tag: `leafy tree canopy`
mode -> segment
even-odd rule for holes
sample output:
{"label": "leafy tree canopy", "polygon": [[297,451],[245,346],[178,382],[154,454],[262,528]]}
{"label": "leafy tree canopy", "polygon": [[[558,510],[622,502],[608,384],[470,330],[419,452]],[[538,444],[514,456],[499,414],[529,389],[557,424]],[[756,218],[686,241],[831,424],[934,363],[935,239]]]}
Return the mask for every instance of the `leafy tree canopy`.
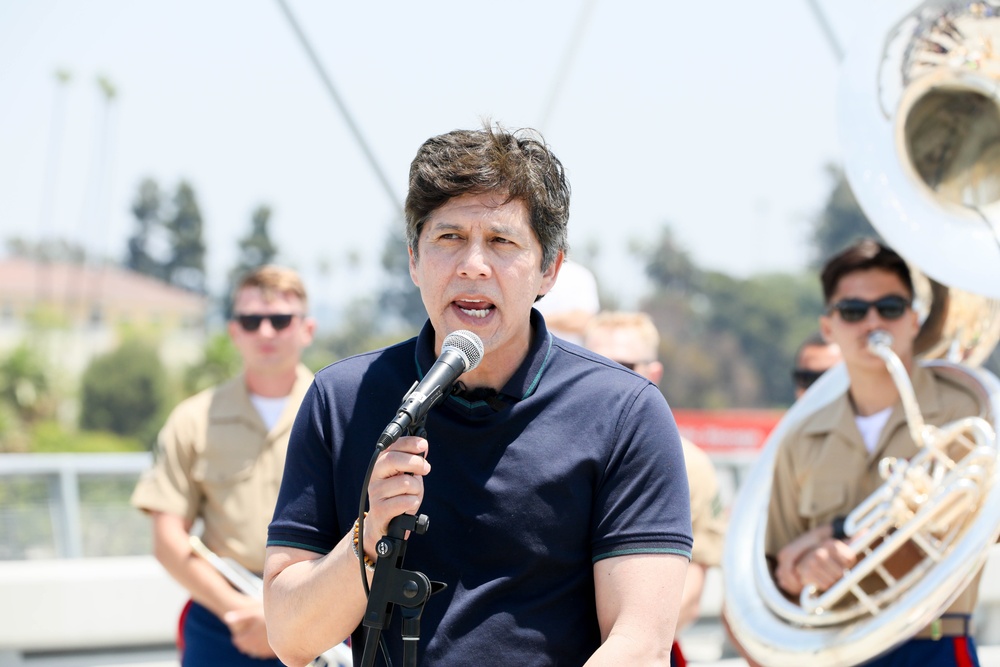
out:
{"label": "leafy tree canopy", "polygon": [[205,243],[203,237],[203,221],[195,193],[191,185],[184,181],[180,182],[172,198],[167,199],[157,183],[148,178],[141,182],[132,206],[136,226],[127,241],[125,266],[134,271],[201,294],[206,293]]}
{"label": "leafy tree canopy", "polygon": [[165,371],[154,347],[150,344],[137,338],[128,338],[114,351],[94,358],[84,372],[81,383],[81,429],[93,431],[107,431],[121,436],[137,438],[147,446],[151,446],[167,409],[168,393]]}
{"label": "leafy tree canopy", "polygon": [[866,237],[881,238],[860,207],[842,169],[832,165],[827,168],[833,187],[824,207],[814,221],[812,243],[814,251],[812,265],[818,271],[827,259],[855,241]]}
{"label": "leafy tree canopy", "polygon": [[382,253],[382,263],[386,276],[386,285],[379,295],[378,306],[383,313],[390,313],[394,315],[393,321],[382,321],[383,331],[411,327],[420,327],[428,318],[418,289],[413,283],[409,273],[409,261],[406,241],[402,233],[393,231],[388,237]]}
{"label": "leafy tree canopy", "polygon": [[242,362],[239,353],[226,332],[220,332],[209,339],[204,347],[202,360],[198,363],[189,366],[184,373],[183,390],[186,395],[192,395],[200,391],[229,379],[236,375],[241,370]]}
{"label": "leafy tree canopy", "polygon": [[238,241],[238,258],[234,267],[228,273],[228,286],[223,297],[223,312],[230,315],[232,307],[232,293],[239,282],[246,273],[258,267],[268,264],[273,263],[278,254],[278,247],[270,237],[269,224],[272,213],[271,208],[265,205],[260,205],[253,212],[248,233]]}

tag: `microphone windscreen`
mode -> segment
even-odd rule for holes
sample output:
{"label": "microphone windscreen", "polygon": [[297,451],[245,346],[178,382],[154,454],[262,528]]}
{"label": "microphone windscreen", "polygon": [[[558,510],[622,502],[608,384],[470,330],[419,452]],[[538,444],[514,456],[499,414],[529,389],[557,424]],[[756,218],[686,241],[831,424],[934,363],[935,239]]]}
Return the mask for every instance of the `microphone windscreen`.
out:
{"label": "microphone windscreen", "polygon": [[465,372],[475,369],[479,364],[484,354],[484,347],[480,338],[474,333],[467,330],[459,330],[448,334],[443,342],[442,348],[442,352],[448,348],[456,350],[462,357],[465,363]]}

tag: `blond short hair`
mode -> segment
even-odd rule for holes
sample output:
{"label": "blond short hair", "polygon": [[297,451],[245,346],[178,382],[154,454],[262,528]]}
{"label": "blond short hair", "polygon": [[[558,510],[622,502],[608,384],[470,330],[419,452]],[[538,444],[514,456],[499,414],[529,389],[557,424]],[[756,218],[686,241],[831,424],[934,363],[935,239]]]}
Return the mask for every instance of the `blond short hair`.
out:
{"label": "blond short hair", "polygon": [[233,302],[242,290],[249,288],[256,288],[261,290],[265,301],[270,301],[280,296],[294,296],[301,300],[304,306],[308,306],[308,298],[304,284],[296,270],[275,265],[264,265],[255,268],[245,274],[239,281],[233,292],[232,296]]}
{"label": "blond short hair", "polygon": [[660,335],[655,325],[649,315],[643,312],[607,311],[602,311],[592,318],[585,332],[585,337],[597,330],[620,329],[634,329],[641,343],[645,347],[650,359],[656,359],[660,344]]}

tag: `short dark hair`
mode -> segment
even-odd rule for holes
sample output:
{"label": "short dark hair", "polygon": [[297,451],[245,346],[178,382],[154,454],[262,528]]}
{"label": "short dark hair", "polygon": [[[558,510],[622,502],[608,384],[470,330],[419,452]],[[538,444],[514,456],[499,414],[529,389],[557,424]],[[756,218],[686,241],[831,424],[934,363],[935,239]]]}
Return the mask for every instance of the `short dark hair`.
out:
{"label": "short dark hair", "polygon": [[904,259],[892,249],[871,238],[865,238],[849,246],[828,260],[821,273],[821,281],[824,294],[824,301],[828,306],[841,279],[848,274],[863,270],[880,269],[894,273],[898,276],[908,291],[907,297],[913,298],[914,290],[910,270]]}
{"label": "short dark hair", "polygon": [[520,199],[527,207],[532,227],[542,247],[542,271],[549,269],[560,251],[567,251],[567,228],[569,213],[570,187],[561,164],[537,131],[529,129],[509,131],[498,125],[485,124],[480,130],[457,130],[428,139],[420,148],[410,166],[408,191],[405,208],[407,242],[415,258],[418,253],[418,239],[423,226],[432,213],[451,198],[467,194],[497,194],[506,202]]}

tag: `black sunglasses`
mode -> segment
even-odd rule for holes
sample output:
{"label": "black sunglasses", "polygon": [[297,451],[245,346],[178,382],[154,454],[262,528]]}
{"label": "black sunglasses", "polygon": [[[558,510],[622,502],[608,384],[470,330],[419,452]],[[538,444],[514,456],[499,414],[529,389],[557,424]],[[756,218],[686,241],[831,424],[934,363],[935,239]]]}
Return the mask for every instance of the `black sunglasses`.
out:
{"label": "black sunglasses", "polygon": [[269,321],[272,327],[276,331],[280,331],[285,329],[290,326],[295,314],[269,314],[265,315],[257,314],[242,314],[240,315],[234,315],[233,319],[238,322],[241,327],[244,331],[251,332],[257,331],[265,319]]}
{"label": "black sunglasses", "polygon": [[875,307],[879,315],[886,320],[896,320],[903,316],[910,304],[910,300],[898,295],[889,295],[874,301],[868,301],[860,299],[844,299],[831,306],[829,312],[836,310],[845,322],[858,322],[865,318],[870,308]]}
{"label": "black sunglasses", "polygon": [[792,372],[793,381],[798,388],[807,389],[823,374],[823,371],[817,371],[805,369],[794,369]]}

